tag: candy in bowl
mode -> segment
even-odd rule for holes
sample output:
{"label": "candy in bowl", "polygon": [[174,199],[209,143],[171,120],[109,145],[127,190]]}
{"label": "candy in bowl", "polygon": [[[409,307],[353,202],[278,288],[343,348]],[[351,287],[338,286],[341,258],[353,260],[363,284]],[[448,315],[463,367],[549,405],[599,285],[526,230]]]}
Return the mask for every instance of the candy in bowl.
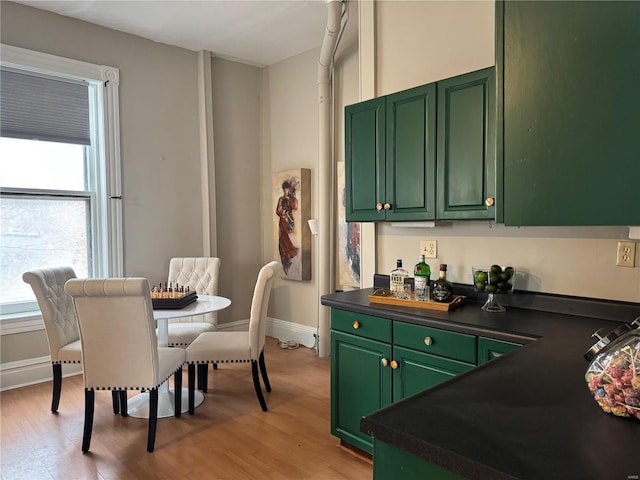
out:
{"label": "candy in bowl", "polygon": [[512,293],[516,272],[514,268],[510,266],[503,267],[499,265],[495,264],[489,267],[472,267],[472,272],[474,287],[476,292],[489,294],[487,300],[482,309],[489,312],[502,312],[506,310],[499,302],[495,295]]}
{"label": "candy in bowl", "polygon": [[603,411],[621,417],[627,417],[640,420],[640,316],[630,324],[624,324],[603,336],[602,329],[593,334],[599,341],[583,356],[590,362],[585,377],[591,395]]}

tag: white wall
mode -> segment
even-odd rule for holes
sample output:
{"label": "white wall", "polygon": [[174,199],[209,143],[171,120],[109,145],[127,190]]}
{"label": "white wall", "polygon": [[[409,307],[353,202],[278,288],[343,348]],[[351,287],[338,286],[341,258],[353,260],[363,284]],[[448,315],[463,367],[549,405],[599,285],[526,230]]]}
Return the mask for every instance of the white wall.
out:
{"label": "white wall", "polygon": [[376,67],[377,96],[384,95],[434,81],[494,65],[494,1],[479,0],[469,1],[452,0],[438,1],[406,1],[384,0],[376,2]]}
{"label": "white wall", "polygon": [[201,196],[199,156],[197,78],[197,56],[195,52],[154,42],[52,13],[9,2],[2,2],[0,39],[3,43],[78,60],[120,68],[120,112],[123,190],[125,275],[147,277],[153,283],[166,279],[169,257],[195,255],[202,251]]}
{"label": "white wall", "polygon": [[[0,41],[7,44],[88,62],[116,67],[120,70],[120,98],[124,231],[124,275],[147,277],[153,283],[166,279],[170,257],[200,255],[202,251],[202,237],[197,81],[197,53],[161,44],[48,12],[9,2],[0,2]],[[22,334],[0,336],[2,363],[48,355],[44,330]],[[22,345],[21,349],[13,349],[12,345]]]}
{"label": "white wall", "polygon": [[253,290],[259,269],[265,263],[262,250],[262,230],[260,209],[262,168],[261,159],[261,87],[262,69],[214,57],[212,64],[212,88],[215,170],[215,178],[218,256],[221,260],[219,294],[232,299],[232,306],[218,313],[218,320],[220,324],[249,318]]}
{"label": "white wall", "polygon": [[[269,141],[263,151],[262,201],[264,256],[269,259],[279,260],[273,229],[273,219],[275,208],[272,192],[272,174],[279,171],[295,168],[307,168],[311,170],[312,193],[312,219],[317,215],[318,130],[317,79],[317,64],[319,57],[319,49],[314,49],[273,65],[265,69],[263,89],[265,97],[263,108],[265,127]],[[317,321],[317,271],[312,270],[312,279],[308,281],[276,280],[272,292],[272,309],[270,314],[279,319],[310,326],[315,328]],[[312,245],[312,263],[316,256],[315,241]],[[305,224],[302,228],[308,228]]]}
{"label": "white wall", "polygon": [[[486,222],[456,222],[430,229],[391,228],[388,223],[377,225],[377,272],[388,273],[395,267],[395,259],[402,258],[411,271],[419,254],[420,240],[433,239],[438,241],[438,258],[427,261],[436,273],[439,263],[448,263],[450,280],[471,284],[471,266],[498,263],[512,265],[520,270],[515,287],[535,291],[636,302],[640,302],[640,263],[637,259],[635,268],[615,267],[617,240],[628,240],[628,229],[623,227],[570,227],[564,228],[542,227],[507,227]],[[494,64],[494,1],[476,1],[469,2],[449,1],[405,2],[404,1],[376,1],[376,74],[377,94],[381,95],[489,66]]]}

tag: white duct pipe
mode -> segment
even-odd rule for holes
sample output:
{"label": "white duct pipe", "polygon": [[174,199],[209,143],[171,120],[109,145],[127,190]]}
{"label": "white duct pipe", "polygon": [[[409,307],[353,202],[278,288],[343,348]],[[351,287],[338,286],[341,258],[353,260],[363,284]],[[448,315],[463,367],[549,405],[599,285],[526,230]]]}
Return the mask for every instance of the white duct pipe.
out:
{"label": "white duct pipe", "polygon": [[[326,0],[328,7],[328,19],[318,65],[319,140],[318,185],[319,183],[318,202],[319,235],[318,240],[318,262],[319,266],[318,285],[319,296],[333,292],[334,278],[334,263],[332,255],[333,221],[333,199],[334,195],[333,180],[333,162],[331,134],[331,76],[334,53],[340,37],[341,19],[344,5],[342,0]],[[330,355],[330,319],[329,308],[321,305],[318,298],[318,356],[323,357]]]}

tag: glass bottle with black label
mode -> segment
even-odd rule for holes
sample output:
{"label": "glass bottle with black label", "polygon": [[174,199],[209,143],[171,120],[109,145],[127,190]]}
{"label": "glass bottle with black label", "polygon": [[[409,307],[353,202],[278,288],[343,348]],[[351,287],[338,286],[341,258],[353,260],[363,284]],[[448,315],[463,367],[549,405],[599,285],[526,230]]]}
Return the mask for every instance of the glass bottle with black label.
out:
{"label": "glass bottle with black label", "polygon": [[451,282],[446,279],[447,265],[445,264],[440,264],[440,270],[439,277],[433,284],[432,292],[433,300],[437,302],[448,303],[453,299],[453,287]]}

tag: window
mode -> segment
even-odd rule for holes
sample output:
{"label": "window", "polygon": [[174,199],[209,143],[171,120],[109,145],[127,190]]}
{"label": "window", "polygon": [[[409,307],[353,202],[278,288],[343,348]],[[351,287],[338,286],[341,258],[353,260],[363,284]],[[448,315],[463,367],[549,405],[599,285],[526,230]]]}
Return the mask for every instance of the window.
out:
{"label": "window", "polygon": [[2,45],[1,75],[2,109],[0,145],[0,296],[2,334],[42,327],[40,322],[29,327],[19,322],[26,312],[38,310],[30,286],[22,282],[22,273],[27,269],[65,265],[73,267],[78,277],[122,276],[122,233],[121,220],[118,100],[118,70],[113,68],[85,63],[13,47]]}

